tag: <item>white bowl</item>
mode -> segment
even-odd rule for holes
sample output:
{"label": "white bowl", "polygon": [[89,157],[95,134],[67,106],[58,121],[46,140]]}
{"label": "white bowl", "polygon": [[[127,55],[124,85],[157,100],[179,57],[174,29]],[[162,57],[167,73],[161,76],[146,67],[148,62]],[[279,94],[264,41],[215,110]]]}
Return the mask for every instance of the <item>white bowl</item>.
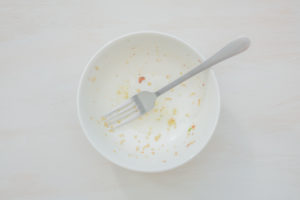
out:
{"label": "white bowl", "polygon": [[[126,35],[116,39],[102,47],[89,62],[81,78],[78,93],[78,112],[80,123],[88,139],[98,152],[106,158],[119,166],[132,170],[146,172],[159,172],[172,169],[181,165],[190,160],[201,151],[210,139],[216,126],[219,115],[220,105],[220,100],[218,86],[213,70],[207,70],[199,74],[160,97],[153,111],[138,119],[112,132],[106,129],[100,118],[117,106],[140,90],[155,91],[177,77],[199,64],[204,59],[196,50],[186,43],[175,37],[167,34],[155,32],[139,32]],[[144,76],[145,80],[139,83],[138,78]]]}

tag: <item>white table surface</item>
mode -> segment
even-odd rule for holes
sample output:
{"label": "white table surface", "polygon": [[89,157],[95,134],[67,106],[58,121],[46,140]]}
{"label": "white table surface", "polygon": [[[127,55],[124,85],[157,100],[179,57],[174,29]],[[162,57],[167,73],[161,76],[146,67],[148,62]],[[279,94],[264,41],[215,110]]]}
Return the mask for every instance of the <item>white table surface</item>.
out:
{"label": "white table surface", "polygon": [[[20,1],[1,0],[0,5],[0,199],[128,199],[132,200],[169,199],[300,199],[300,1],[296,0],[214,1],[178,1],[153,0],[145,1]],[[214,68],[219,82],[222,102],[221,114],[217,128],[212,139],[203,152],[186,165],[168,172],[156,174],[145,174],[128,171],[112,164],[99,155],[88,142],[78,123],[76,107],[76,92],[79,79],[85,65],[96,50],[108,41],[123,34],[141,30],[154,30],[171,33],[191,43],[207,57],[227,42],[239,35],[248,35],[252,41],[252,47],[245,53]]]}

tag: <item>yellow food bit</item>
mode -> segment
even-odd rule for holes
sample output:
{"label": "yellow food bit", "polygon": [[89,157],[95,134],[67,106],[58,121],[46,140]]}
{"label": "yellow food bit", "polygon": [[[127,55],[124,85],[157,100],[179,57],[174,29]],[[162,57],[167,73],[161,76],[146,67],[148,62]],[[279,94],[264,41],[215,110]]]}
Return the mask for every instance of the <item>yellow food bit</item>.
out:
{"label": "yellow food bit", "polygon": [[116,150],[115,149],[112,151],[116,153]]}
{"label": "yellow food bit", "polygon": [[120,141],[121,146],[125,141],[125,139],[124,139]]}
{"label": "yellow food bit", "polygon": [[151,152],[153,156],[154,154],[155,156],[155,152]]}
{"label": "yellow food bit", "polygon": [[196,140],[190,142],[185,146],[188,147],[196,142],[194,141]]}
{"label": "yellow food bit", "polygon": [[176,90],[173,88],[169,91],[174,92]]}
{"label": "yellow food bit", "polygon": [[173,110],[173,115],[176,115],[177,111],[175,107]]}
{"label": "yellow food bit", "polygon": [[140,147],[138,145],[136,148],[136,151],[139,151]]}
{"label": "yellow food bit", "polygon": [[189,114],[185,114],[186,117],[190,117],[190,115]]}
{"label": "yellow food bit", "polygon": [[119,134],[119,137],[124,137],[124,134]]}
{"label": "yellow food bit", "polygon": [[174,118],[170,118],[168,121],[168,123],[169,127],[174,126],[175,129],[176,127],[176,122]]}
{"label": "yellow food bit", "polygon": [[109,127],[107,122],[104,122],[104,125],[107,129]]}
{"label": "yellow food bit", "polygon": [[109,132],[113,133],[111,132],[114,132],[114,130],[115,129],[111,128],[110,127]]}
{"label": "yellow food bit", "polygon": [[143,150],[150,147],[150,144],[146,144],[143,148]]}
{"label": "yellow food bit", "polygon": [[156,142],[160,139],[161,135],[162,134],[158,134],[158,135],[154,137],[156,138],[154,138]]}
{"label": "yellow food bit", "polygon": [[124,93],[124,98],[126,99],[130,98],[128,96],[128,92],[126,90]]}
{"label": "yellow food bit", "polygon": [[186,84],[184,83],[180,84],[184,87],[186,87]]}
{"label": "yellow food bit", "polygon": [[121,95],[121,91],[119,89],[117,92],[118,95]]}
{"label": "yellow food bit", "polygon": [[141,90],[139,89],[135,90],[139,93]]}
{"label": "yellow food bit", "polygon": [[165,100],[167,101],[171,101],[173,99],[169,97],[166,97]]}
{"label": "yellow food bit", "polygon": [[92,77],[90,77],[89,79],[93,84],[96,80],[96,77],[94,76]]}
{"label": "yellow food bit", "polygon": [[162,106],[160,110],[161,113],[165,108],[165,106]]}
{"label": "yellow food bit", "polygon": [[147,83],[149,87],[150,86],[153,84],[150,82]]}
{"label": "yellow food bit", "polygon": [[166,75],[166,79],[170,79],[170,75]]}
{"label": "yellow food bit", "polygon": [[99,70],[99,67],[97,66],[95,66],[95,70]]}
{"label": "yellow food bit", "polygon": [[177,156],[178,154],[178,152],[174,152],[174,155]]}
{"label": "yellow food bit", "polygon": [[127,59],[125,63],[128,64],[129,62]]}
{"label": "yellow food bit", "polygon": [[101,120],[104,121],[105,119],[105,117],[101,117]]}
{"label": "yellow food bit", "polygon": [[195,94],[195,92],[193,92],[189,95],[192,96],[196,95]]}
{"label": "yellow food bit", "polygon": [[137,135],[136,136],[135,134],[134,139],[137,139]]}
{"label": "yellow food bit", "polygon": [[202,100],[198,99],[198,106],[200,106],[200,101]]}
{"label": "yellow food bit", "polygon": [[154,112],[158,112],[158,109],[156,108],[155,107]]}
{"label": "yellow food bit", "polygon": [[183,75],[183,72],[180,72],[180,75]]}

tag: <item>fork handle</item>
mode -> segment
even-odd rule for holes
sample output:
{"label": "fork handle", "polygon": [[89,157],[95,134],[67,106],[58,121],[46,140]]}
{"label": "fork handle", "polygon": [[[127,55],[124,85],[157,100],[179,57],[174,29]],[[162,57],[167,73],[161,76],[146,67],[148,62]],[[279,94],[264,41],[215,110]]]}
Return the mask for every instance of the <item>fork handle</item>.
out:
{"label": "fork handle", "polygon": [[250,44],[250,40],[248,38],[244,37],[235,40],[231,42],[224,47],[211,57],[196,67],[180,77],[170,83],[157,91],[155,93],[156,96],[159,96],[164,93],[176,86],[195,75],[202,71],[207,69],[212,66],[224,60],[240,53],[244,51],[248,48]]}

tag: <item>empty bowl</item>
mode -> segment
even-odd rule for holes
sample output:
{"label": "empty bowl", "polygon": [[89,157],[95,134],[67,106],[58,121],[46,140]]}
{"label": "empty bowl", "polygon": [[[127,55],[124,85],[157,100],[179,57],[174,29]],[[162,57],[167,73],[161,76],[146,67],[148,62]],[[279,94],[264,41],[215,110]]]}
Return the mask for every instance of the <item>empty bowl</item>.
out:
{"label": "empty bowl", "polygon": [[218,86],[213,70],[207,70],[181,84],[165,94],[159,97],[153,110],[132,122],[114,130],[107,128],[101,119],[103,115],[109,112],[115,107],[140,91],[146,90],[154,92],[174,79],[193,68],[202,62],[204,58],[192,47],[185,42],[171,35],[157,32],[139,32],[125,35],[110,42],[100,49],[87,65],[82,75],[78,91],[78,113],[81,126],[90,142],[100,154],[112,162],[122,167],[132,170],[144,172],[160,172],[175,168],[190,160],[201,151],[211,138],[217,123],[220,107],[220,100]]}

